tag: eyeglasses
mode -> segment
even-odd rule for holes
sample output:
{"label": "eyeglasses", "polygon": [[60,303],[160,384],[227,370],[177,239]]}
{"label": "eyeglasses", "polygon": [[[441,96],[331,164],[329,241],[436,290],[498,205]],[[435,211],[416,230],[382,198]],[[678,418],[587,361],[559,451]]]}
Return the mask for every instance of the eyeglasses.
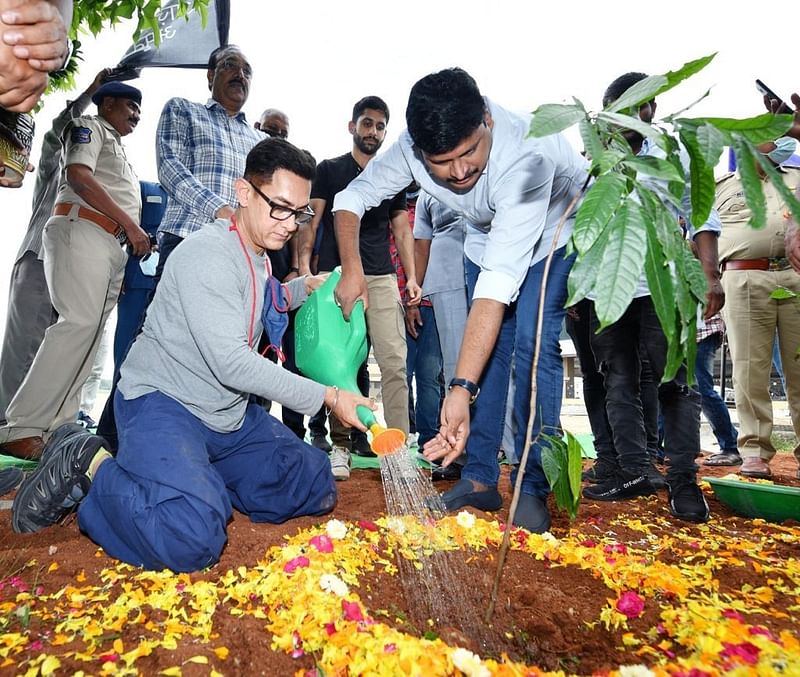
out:
{"label": "eyeglasses", "polygon": [[232,57],[229,57],[216,64],[216,68],[225,71],[241,71],[245,77],[250,78],[252,77],[252,69],[250,65]]}
{"label": "eyeglasses", "polygon": [[308,224],[316,213],[308,206],[302,209],[293,209],[287,206],[279,204],[271,199],[252,183],[254,182],[248,180],[248,182],[257,193],[270,207],[270,217],[279,221],[283,221],[287,220],[293,216],[297,225],[300,226]]}
{"label": "eyeglasses", "polygon": [[288,130],[284,128],[268,127],[262,127],[262,131],[263,131],[269,136],[275,138],[280,138],[284,139],[288,138]]}

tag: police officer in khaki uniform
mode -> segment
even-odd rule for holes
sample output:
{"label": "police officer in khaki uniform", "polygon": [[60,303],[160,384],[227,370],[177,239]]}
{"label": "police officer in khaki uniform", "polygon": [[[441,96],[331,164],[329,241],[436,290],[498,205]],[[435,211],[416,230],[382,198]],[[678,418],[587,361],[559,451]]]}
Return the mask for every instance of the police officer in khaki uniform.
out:
{"label": "police officer in khaki uniform", "polygon": [[[750,215],[739,174],[728,174],[718,181],[716,205],[723,226],[718,245],[726,303],[722,311],[727,330],[733,365],[733,383],[739,423],[738,450],[742,457],[741,474],[750,477],[766,478],[771,476],[769,464],[776,451],[771,442],[773,415],[769,388],[773,343],[777,331],[785,375],[789,407],[795,433],[800,436],[800,362],[794,358],[800,343],[800,305],[795,299],[777,300],[769,297],[778,287],[784,287],[800,295],[800,275],[792,269],[785,255],[784,237],[789,223],[789,215],[784,202],[771,180],[762,173],[767,212],[766,228],[756,230],[749,225]],[[792,137],[784,137],[758,148],[776,165],[787,187],[793,190],[800,186],[800,169],[780,166],[794,154],[795,138],[800,138],[800,113],[795,113],[796,121],[789,133]],[[800,444],[793,451],[800,464]]]}
{"label": "police officer in khaki uniform", "polygon": [[91,98],[98,107],[98,115],[75,118],[65,129],[62,139],[64,145],[60,183],[53,214],[45,227],[43,239],[45,275],[53,305],[59,316],[58,322],[49,328],[26,377],[7,409],[7,425],[0,429],[0,452],[24,458],[39,458],[48,433],[77,417],[81,388],[91,369],[106,320],[118,298],[127,256],[120,243],[128,242],[132,252],[141,255],[150,251],[149,237],[139,226],[141,207],[139,181],[126,156],[120,139],[134,130],[140,119],[141,91],[127,84],[112,82],[101,86]]}

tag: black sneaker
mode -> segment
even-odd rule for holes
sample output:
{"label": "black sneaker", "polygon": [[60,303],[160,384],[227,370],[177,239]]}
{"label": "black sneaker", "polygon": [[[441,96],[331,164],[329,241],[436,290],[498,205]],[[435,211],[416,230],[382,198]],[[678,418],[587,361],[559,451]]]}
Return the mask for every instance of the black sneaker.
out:
{"label": "black sneaker", "polygon": [[646,474],[652,485],[657,491],[662,490],[667,488],[667,482],[665,477],[658,469],[653,462],[649,462],[646,472]]}
{"label": "black sneaker", "polygon": [[669,507],[671,515],[681,520],[698,523],[706,522],[709,518],[710,510],[701,489],[697,484],[695,478],[682,477],[668,482]]}
{"label": "black sneaker", "polygon": [[12,506],[12,526],[17,533],[32,533],[59,522],[72,512],[88,492],[91,482],[86,475],[92,460],[99,449],[108,445],[103,438],[92,434],[77,423],[69,423],[57,428],[45,446],[38,468],[24,480],[15,497]]}
{"label": "black sneaker", "polygon": [[331,444],[328,442],[327,438],[324,434],[322,435],[316,435],[312,436],[311,445],[327,453],[331,452],[332,448]]}
{"label": "black sneaker", "polygon": [[90,429],[88,428],[97,429],[97,422],[91,417],[89,413],[83,410],[80,410],[77,417],[77,423],[85,428]]}
{"label": "black sneaker", "polygon": [[595,484],[605,482],[616,477],[620,471],[619,465],[611,462],[603,458],[598,458],[590,468],[582,472],[581,480]]}
{"label": "black sneaker", "polygon": [[366,434],[362,433],[351,435],[351,452],[358,456],[368,458],[375,458],[377,455],[371,448],[368,440]]}
{"label": "black sneaker", "polygon": [[604,482],[589,486],[583,489],[583,496],[589,499],[603,501],[611,501],[624,500],[641,496],[647,496],[655,494],[656,490],[646,475],[642,474],[635,474],[620,470],[615,477]]}

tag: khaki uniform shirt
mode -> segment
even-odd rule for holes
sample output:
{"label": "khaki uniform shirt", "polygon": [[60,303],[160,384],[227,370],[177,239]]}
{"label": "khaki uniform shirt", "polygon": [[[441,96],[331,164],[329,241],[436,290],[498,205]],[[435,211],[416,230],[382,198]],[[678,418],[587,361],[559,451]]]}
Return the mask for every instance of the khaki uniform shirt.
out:
{"label": "khaki uniform shirt", "polygon": [[64,160],[56,202],[76,203],[94,210],[95,209],[75,193],[66,180],[66,167],[73,164],[85,165],[91,170],[95,178],[109,194],[116,204],[128,214],[135,223],[139,223],[141,214],[141,195],[139,181],[131,165],[128,161],[118,133],[106,120],[98,116],[85,116],[76,118],[66,127],[62,139],[64,146]]}
{"label": "khaki uniform shirt", "polygon": [[[763,180],[763,186],[766,203],[766,226],[762,229],[754,229],[749,225],[751,211],[746,202],[742,184],[738,174],[732,173],[724,176],[718,181],[716,193],[716,207],[722,223],[722,231],[719,241],[719,259],[721,263],[727,260],[739,260],[780,257],[785,256],[784,236],[788,223],[787,210],[784,202],[770,180]],[[782,172],[785,184],[790,190],[794,190],[800,181],[800,168],[785,168]]]}

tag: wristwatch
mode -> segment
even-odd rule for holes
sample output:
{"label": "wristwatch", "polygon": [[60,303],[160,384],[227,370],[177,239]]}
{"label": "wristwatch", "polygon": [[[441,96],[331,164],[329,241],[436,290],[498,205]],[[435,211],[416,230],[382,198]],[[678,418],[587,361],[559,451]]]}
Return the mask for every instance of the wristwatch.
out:
{"label": "wristwatch", "polygon": [[467,379],[461,378],[453,378],[448,385],[448,390],[451,390],[455,387],[461,387],[468,391],[470,395],[470,404],[473,404],[477,398],[480,392],[479,386],[475,383]]}

